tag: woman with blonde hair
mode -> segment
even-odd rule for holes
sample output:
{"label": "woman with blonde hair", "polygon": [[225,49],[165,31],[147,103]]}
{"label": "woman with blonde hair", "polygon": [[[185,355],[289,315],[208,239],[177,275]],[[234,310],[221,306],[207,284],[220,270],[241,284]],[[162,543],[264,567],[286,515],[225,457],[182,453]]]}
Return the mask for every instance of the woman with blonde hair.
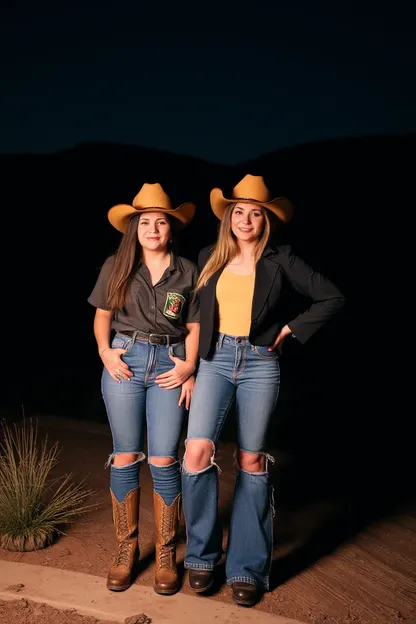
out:
{"label": "woman with blonde hair", "polygon": [[[221,222],[217,243],[213,247],[202,250],[199,257],[200,274],[196,290],[200,296],[200,310],[199,366],[190,410],[185,455],[182,468],[183,504],[187,530],[187,547],[185,566],[189,571],[189,585],[196,592],[208,591],[213,582],[213,571],[222,554],[222,532],[218,517],[218,473],[215,461],[216,444],[233,400],[237,409],[237,454],[238,469],[231,516],[226,557],[226,577],[236,603],[252,606],[269,587],[269,575],[272,558],[272,492],[269,482],[267,464],[272,458],[267,452],[267,430],[278,399],[280,380],[279,356],[285,339],[291,335],[303,344],[344,305],[344,296],[333,283],[294,254],[289,246],[270,247],[269,242],[274,224],[289,222],[294,208],[289,200],[281,197],[272,200],[262,177],[246,175],[234,189],[230,200],[217,187],[211,191],[211,208]],[[285,283],[312,300],[309,308],[288,322],[284,318]]]}

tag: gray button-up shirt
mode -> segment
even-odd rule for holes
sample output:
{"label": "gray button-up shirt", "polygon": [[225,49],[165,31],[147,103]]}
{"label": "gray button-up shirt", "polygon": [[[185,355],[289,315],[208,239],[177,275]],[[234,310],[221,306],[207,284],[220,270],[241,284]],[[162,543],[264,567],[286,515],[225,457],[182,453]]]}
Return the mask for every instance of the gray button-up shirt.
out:
{"label": "gray button-up shirt", "polygon": [[[167,334],[179,338],[187,334],[186,323],[199,322],[199,298],[194,291],[198,277],[198,268],[194,263],[182,257],[172,254],[170,264],[157,284],[152,285],[149,270],[145,264],[141,262],[131,284],[131,299],[122,309],[113,312],[111,328],[116,331],[131,330],[139,330],[146,333]],[[98,308],[109,310],[107,302],[107,286],[114,260],[114,256],[110,256],[103,264],[96,283],[88,299],[89,303]]]}

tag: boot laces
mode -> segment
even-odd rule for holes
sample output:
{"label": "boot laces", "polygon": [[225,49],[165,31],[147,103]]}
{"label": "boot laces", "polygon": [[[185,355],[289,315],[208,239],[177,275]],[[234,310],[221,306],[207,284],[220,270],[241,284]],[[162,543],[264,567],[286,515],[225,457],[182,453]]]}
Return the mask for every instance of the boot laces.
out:
{"label": "boot laces", "polygon": [[119,545],[119,548],[117,556],[116,566],[122,565],[123,564],[127,567],[129,567],[130,553],[130,543],[126,540]]}
{"label": "boot laces", "polygon": [[163,536],[166,541],[170,540],[173,528],[173,513],[171,512],[166,513],[166,511],[164,507],[163,507],[162,511],[161,526]]}
{"label": "boot laces", "polygon": [[[130,552],[130,543],[128,539],[124,539],[119,545],[118,553],[117,555],[116,566],[124,564],[127,568],[129,564]],[[124,505],[119,507],[118,512],[118,522],[119,530],[122,535],[126,535],[128,532],[128,525],[126,508]]]}
{"label": "boot laces", "polygon": [[169,568],[173,566],[173,561],[175,549],[175,544],[171,543],[173,544],[161,545],[159,552],[159,561],[160,567],[167,567]]}
{"label": "boot laces", "polygon": [[175,549],[175,543],[172,543],[173,519],[173,513],[166,513],[164,507],[162,510],[161,527],[161,531],[163,536],[167,543],[160,546],[159,553],[159,563],[161,567],[169,567],[173,566],[173,560]]}

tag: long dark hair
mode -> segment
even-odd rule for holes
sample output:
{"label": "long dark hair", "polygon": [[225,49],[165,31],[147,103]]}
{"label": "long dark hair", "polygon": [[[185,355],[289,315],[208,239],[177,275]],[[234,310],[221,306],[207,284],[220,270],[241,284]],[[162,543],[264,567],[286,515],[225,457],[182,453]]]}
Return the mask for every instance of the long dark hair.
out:
{"label": "long dark hair", "polygon": [[[130,301],[130,289],[131,283],[136,272],[142,257],[142,248],[138,240],[137,232],[140,215],[135,215],[130,220],[126,231],[122,237],[118,248],[114,255],[114,261],[107,287],[107,304],[111,310],[121,309],[124,305]],[[168,244],[168,250],[175,253],[176,245],[176,237],[175,226],[172,219],[169,215],[165,215],[170,225],[171,235],[171,240]]]}

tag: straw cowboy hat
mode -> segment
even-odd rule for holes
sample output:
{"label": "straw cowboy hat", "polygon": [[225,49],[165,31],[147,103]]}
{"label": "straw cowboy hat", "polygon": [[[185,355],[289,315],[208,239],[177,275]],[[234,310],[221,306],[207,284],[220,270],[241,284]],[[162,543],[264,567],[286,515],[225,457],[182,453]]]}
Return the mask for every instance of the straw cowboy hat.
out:
{"label": "straw cowboy hat", "polygon": [[286,197],[280,197],[273,199],[270,198],[270,193],[265,184],[262,176],[255,176],[248,174],[234,187],[231,199],[224,198],[222,190],[218,188],[213,188],[210,195],[211,206],[214,213],[219,219],[223,218],[226,207],[231,203],[246,203],[259,205],[273,212],[282,221],[286,223],[292,218],[294,209],[292,204]]}
{"label": "straw cowboy hat", "polygon": [[133,216],[148,212],[160,212],[165,213],[173,217],[179,221],[177,225],[181,228],[187,225],[192,219],[196,209],[194,204],[188,202],[182,204],[174,209],[169,198],[159,183],[150,184],[144,183],[138,194],[133,199],[132,205],[122,204],[118,204],[112,207],[108,212],[108,218],[111,224],[118,230],[124,233],[127,229],[130,220]]}

